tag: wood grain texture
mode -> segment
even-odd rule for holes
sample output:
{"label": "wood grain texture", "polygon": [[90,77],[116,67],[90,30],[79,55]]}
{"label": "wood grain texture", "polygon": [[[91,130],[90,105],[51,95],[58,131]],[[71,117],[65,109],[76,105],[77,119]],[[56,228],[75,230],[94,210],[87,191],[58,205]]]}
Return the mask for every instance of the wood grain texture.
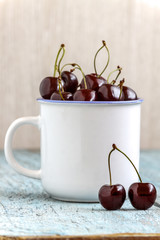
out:
{"label": "wood grain texture", "polygon": [[[104,75],[105,78],[109,71],[114,69],[118,64],[123,67],[123,72],[122,77],[126,77],[126,82],[137,91],[138,95],[145,100],[142,106],[142,120],[141,143],[141,148],[160,148],[160,110],[160,102],[159,98],[160,90],[160,82],[159,75],[160,63],[159,59],[160,45],[160,30],[159,26],[160,18],[160,5],[159,1],[153,0],[112,0],[75,0],[0,0],[0,93],[1,99],[0,122],[0,148],[3,148],[4,138],[7,129],[11,122],[20,116],[35,115],[39,114],[39,107],[36,98],[39,97],[39,86],[40,82],[45,76],[52,75],[53,71],[54,60],[59,46],[62,42],[66,44],[66,56],[64,62],[74,61],[79,63],[82,67],[85,73],[93,72],[93,57],[97,49],[101,44],[101,40],[105,39],[109,47],[111,55],[111,61],[108,70]],[[39,134],[37,130],[32,127],[25,127],[19,130],[15,137],[14,146],[18,148],[39,148]],[[98,60],[98,69],[102,69],[106,58],[102,53]]]}
{"label": "wood grain texture", "polygon": [[[103,209],[99,203],[74,203],[58,201],[49,196],[43,189],[40,181],[22,176],[17,173],[9,167],[4,158],[3,152],[0,152],[0,236],[0,240],[4,240],[16,237],[12,239],[35,239],[35,237],[39,236],[41,240],[46,238],[65,239],[70,239],[72,235],[77,239],[110,239],[111,236],[114,239],[126,239],[129,235],[131,240],[135,238],[140,239],[149,238],[156,239],[156,234],[160,234],[160,194],[159,196],[160,186],[159,166],[160,158],[160,151],[143,151],[141,154],[141,163],[140,168],[141,175],[144,182],[151,182],[156,186],[158,194],[156,201],[153,207],[145,211],[136,211],[131,205],[127,199],[121,209],[116,211],[107,211]],[[38,152],[24,151],[16,151],[15,156],[23,166],[32,168],[33,169],[38,169],[40,165],[40,157]],[[118,235],[108,236],[108,234],[122,234]],[[140,233],[144,235],[139,238]],[[134,237],[131,233],[137,234]]]}
{"label": "wood grain texture", "polygon": [[159,240],[160,238],[160,234],[140,234],[142,233],[136,234],[130,233],[126,233],[124,234],[113,234],[101,235],[83,236],[46,236],[36,236],[28,237],[30,236],[24,237],[20,237],[4,236],[0,236],[0,240],[37,240],[35,239],[42,240],[79,240],[136,240],[134,239],[141,240]]}

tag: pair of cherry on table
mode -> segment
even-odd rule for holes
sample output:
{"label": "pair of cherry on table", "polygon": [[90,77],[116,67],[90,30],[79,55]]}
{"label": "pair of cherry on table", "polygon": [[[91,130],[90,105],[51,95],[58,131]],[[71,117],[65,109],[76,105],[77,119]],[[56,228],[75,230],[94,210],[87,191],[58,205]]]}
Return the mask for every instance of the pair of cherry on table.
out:
{"label": "pair of cherry on table", "polygon": [[128,196],[131,203],[133,207],[139,210],[145,210],[151,207],[154,203],[155,202],[157,193],[154,185],[150,183],[143,183],[141,178],[135,166],[129,157],[114,144],[112,145],[112,149],[110,152],[108,156],[108,164],[110,180],[110,185],[104,185],[100,188],[99,193],[99,199],[102,206],[108,210],[113,210],[120,209],[124,202],[126,198],[126,192],[124,187],[120,184],[118,184],[112,185],[111,171],[110,164],[110,157],[113,151],[117,150],[118,151],[126,157],[130,162],[134,168],[139,178],[140,182],[133,183],[129,188],[128,192]]}

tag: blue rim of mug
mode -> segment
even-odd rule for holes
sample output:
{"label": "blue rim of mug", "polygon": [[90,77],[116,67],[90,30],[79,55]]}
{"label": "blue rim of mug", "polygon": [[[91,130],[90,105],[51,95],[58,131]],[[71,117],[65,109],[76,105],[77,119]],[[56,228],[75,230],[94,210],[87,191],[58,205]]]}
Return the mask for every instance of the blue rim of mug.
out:
{"label": "blue rim of mug", "polygon": [[38,98],[37,100],[38,102],[47,103],[59,103],[63,104],[64,102],[64,104],[69,103],[74,104],[78,103],[76,104],[88,104],[93,105],[100,104],[98,105],[105,104],[111,104],[109,105],[115,104],[117,105],[122,104],[120,105],[125,104],[139,104],[143,102],[144,100],[140,98],[139,98],[135,100],[123,101],[68,101],[56,100],[52,100],[48,99]]}

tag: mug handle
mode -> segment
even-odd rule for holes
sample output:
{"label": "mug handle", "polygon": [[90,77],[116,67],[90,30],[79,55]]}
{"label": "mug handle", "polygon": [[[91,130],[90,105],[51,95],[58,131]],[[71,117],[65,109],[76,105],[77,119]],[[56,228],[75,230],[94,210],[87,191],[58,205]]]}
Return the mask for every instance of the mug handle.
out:
{"label": "mug handle", "polygon": [[37,170],[30,170],[23,167],[18,163],[14,157],[13,153],[12,144],[13,137],[16,130],[18,128],[23,125],[28,124],[33,125],[39,128],[40,130],[40,116],[36,116],[38,117],[26,117],[20,118],[14,121],[10,126],[6,134],[4,148],[5,155],[6,159],[10,166],[14,169],[19,173],[28,177],[39,179],[41,179],[41,169]]}

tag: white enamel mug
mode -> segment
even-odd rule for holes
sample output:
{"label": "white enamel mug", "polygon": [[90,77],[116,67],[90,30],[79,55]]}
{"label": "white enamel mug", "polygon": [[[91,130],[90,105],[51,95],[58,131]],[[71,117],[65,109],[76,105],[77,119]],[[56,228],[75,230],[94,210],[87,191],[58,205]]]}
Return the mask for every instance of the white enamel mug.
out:
{"label": "white enamel mug", "polygon": [[[109,184],[108,161],[108,154],[112,148],[112,144],[114,143],[131,158],[138,170],[139,168],[140,138],[140,112],[142,100],[109,102],[85,102],[63,101],[58,101],[38,99],[41,111],[40,116],[19,118],[12,123],[7,132],[5,140],[5,157],[9,164],[19,173],[29,177],[40,179],[45,190],[56,199],[71,201],[86,202],[98,202],[98,191],[103,184]],[[13,155],[12,148],[12,140],[15,130],[25,124],[31,124],[37,126],[41,132],[41,170],[30,170],[20,166]],[[137,174],[128,160],[118,151],[114,151],[111,156],[112,184],[122,184],[127,191],[130,185],[138,180]]]}

